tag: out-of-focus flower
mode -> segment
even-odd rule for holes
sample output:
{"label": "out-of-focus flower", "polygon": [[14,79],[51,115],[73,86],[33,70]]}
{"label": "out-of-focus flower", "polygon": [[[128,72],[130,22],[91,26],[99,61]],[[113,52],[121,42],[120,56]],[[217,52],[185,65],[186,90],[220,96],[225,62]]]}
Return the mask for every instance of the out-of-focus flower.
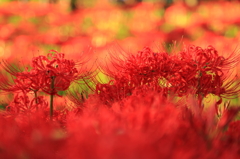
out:
{"label": "out-of-focus flower", "polygon": [[[42,82],[42,84],[41,89],[45,92],[51,94],[57,94],[58,91],[63,91],[67,89],[70,85],[71,81],[78,80],[79,76],[77,68],[75,67],[76,65],[74,61],[65,59],[63,53],[59,53],[55,51],[54,50],[55,54],[50,53],[46,56],[41,56],[33,58],[32,64],[33,68],[33,70],[37,72],[39,74],[41,74]],[[54,82],[54,86],[52,89],[51,86],[51,82]]]}
{"label": "out-of-focus flower", "polygon": [[16,94],[12,102],[7,106],[7,110],[9,111],[13,114],[29,114],[34,113],[38,111],[46,111],[48,108],[48,103],[44,98],[43,96],[39,96],[35,98],[29,98],[29,97],[26,93],[22,93],[20,94]]}
{"label": "out-of-focus flower", "polygon": [[[226,70],[233,68],[238,64],[239,60],[239,55],[237,55],[235,51],[226,58],[222,56],[218,55],[218,51],[214,47],[210,46],[204,49],[200,47],[194,46],[188,46],[184,51],[180,53],[179,58],[182,64],[181,67],[177,66],[178,70],[176,70],[174,77],[169,79],[170,83],[178,89],[179,89],[178,93],[182,93],[182,91],[187,92],[187,88],[188,89],[194,88],[195,92],[200,98],[205,98],[208,94],[212,94],[216,95],[220,97],[229,97],[236,94],[240,91],[236,86],[240,83],[235,80],[228,79],[229,74]],[[178,88],[177,87],[175,80],[181,81],[183,85]]]}

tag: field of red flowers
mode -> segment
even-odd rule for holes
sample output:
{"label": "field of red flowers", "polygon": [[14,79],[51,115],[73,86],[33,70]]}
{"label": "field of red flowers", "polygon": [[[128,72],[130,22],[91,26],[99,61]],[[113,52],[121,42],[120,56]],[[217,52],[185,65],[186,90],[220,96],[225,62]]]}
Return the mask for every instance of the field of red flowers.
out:
{"label": "field of red flowers", "polygon": [[69,1],[61,0],[55,3],[19,1],[0,3],[0,108],[0,158],[7,159],[110,159],[148,159],[169,158],[191,159],[196,158],[217,159],[235,159],[240,157],[240,107],[239,103],[240,83],[239,73],[240,51],[239,43],[240,37],[240,3],[236,1],[230,2],[226,1],[200,2],[194,5],[188,3],[176,2],[170,5],[158,1],[123,4],[111,3],[106,0],[85,2],[80,0],[77,6],[69,7]]}

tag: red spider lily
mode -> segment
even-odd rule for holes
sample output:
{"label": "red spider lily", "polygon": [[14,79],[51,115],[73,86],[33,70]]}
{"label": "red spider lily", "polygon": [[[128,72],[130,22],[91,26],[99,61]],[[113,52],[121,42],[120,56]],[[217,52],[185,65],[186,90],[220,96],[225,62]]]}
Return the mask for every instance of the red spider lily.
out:
{"label": "red spider lily", "polygon": [[[33,68],[34,72],[35,71],[42,76],[43,80],[42,90],[47,93],[52,94],[57,94],[57,92],[61,90],[65,90],[69,87],[71,82],[78,79],[79,75],[74,62],[66,59],[64,59],[64,54],[53,51],[56,54],[51,54],[51,53],[46,56],[41,56],[33,58],[32,64]],[[54,80],[54,89],[50,88],[52,80]]]}
{"label": "red spider lily", "polygon": [[122,100],[123,99],[128,96],[132,94],[132,87],[131,85],[127,85],[128,81],[122,81],[125,79],[121,79],[117,80],[111,81],[109,83],[105,84],[100,84],[100,83],[96,85],[96,92],[99,96],[101,100],[102,101],[106,104],[110,104],[116,101]]}
{"label": "red spider lily", "polygon": [[[240,57],[233,52],[229,57],[225,58],[223,56],[219,56],[217,50],[213,47],[209,45],[206,49],[196,46],[189,46],[183,51],[176,55],[170,56],[166,53],[155,53],[149,48],[144,48],[143,51],[139,51],[136,55],[131,55],[123,60],[114,58],[117,60],[112,62],[112,66],[116,69],[113,71],[108,68],[102,69],[111,77],[115,79],[107,84],[98,84],[95,91],[106,100],[109,99],[121,99],[132,94],[132,90],[145,85],[151,87],[158,88],[155,86],[166,89],[180,97],[193,93],[198,97],[200,106],[201,105],[202,99],[209,94],[213,94],[219,96],[220,98],[235,95],[240,91],[238,87],[239,83],[235,79],[227,80],[229,75],[226,71],[236,66]],[[222,103],[220,99],[217,103],[218,104]]]}
{"label": "red spider lily", "polygon": [[107,74],[115,78],[122,78],[122,77],[127,79],[133,83],[137,86],[139,85],[143,85],[149,82],[156,80],[155,76],[156,77],[162,76],[164,77],[166,75],[167,71],[166,67],[168,67],[167,65],[170,61],[169,57],[167,53],[158,53],[154,52],[149,48],[147,47],[142,50],[144,51],[140,51],[135,55],[128,55],[130,56],[125,59],[125,61],[120,61],[114,62],[113,60],[113,65],[116,69],[118,71],[112,72],[111,72],[107,70]]}
{"label": "red spider lily", "polygon": [[0,87],[0,89],[9,92],[17,92],[21,91],[24,92],[28,92],[32,91],[36,92],[41,89],[43,81],[42,80],[42,75],[36,71],[34,70],[28,71],[28,67],[24,72],[19,65],[15,66],[12,64],[7,63],[9,62],[3,61],[1,65],[6,72],[10,74],[13,82],[10,82],[10,81],[5,75],[1,74]]}
{"label": "red spider lily", "polygon": [[[224,56],[219,56],[217,50],[211,46],[209,46],[205,49],[195,46],[189,46],[182,52],[180,54],[177,60],[172,62],[176,62],[174,67],[175,71],[174,75],[167,78],[167,79],[172,86],[175,92],[177,92],[179,96],[184,92],[188,92],[188,90],[195,90],[194,94],[198,95],[200,101],[204,97],[209,94],[213,94],[219,96],[219,97],[235,95],[240,91],[237,87],[239,84],[239,82],[235,83],[237,80],[228,80],[228,74],[226,70],[234,67],[238,62],[239,58],[236,54],[232,54],[227,58],[222,57]],[[180,81],[181,85],[178,83]]]}
{"label": "red spider lily", "polygon": [[43,80],[42,75],[33,70],[30,72],[20,72],[14,75],[16,76],[11,78],[13,78],[13,83],[12,83],[3,75],[1,75],[1,90],[3,90],[9,92],[29,92],[34,91],[32,92],[37,92],[41,89],[43,84]]}
{"label": "red spider lily", "polygon": [[131,77],[126,77],[133,83],[137,86],[139,85],[143,85],[150,82],[157,80],[158,80],[157,77],[165,77],[165,75],[167,71],[167,63],[170,62],[169,57],[166,53],[157,53],[153,52],[150,48],[144,48],[143,51],[139,51],[137,55],[135,56],[130,56],[127,60],[123,66],[126,68],[122,71],[127,75]]}
{"label": "red spider lily", "polygon": [[80,79],[81,78],[85,78],[83,74],[79,75],[79,73],[75,66],[77,65],[74,61],[65,59],[63,53],[59,53],[55,51],[52,52],[56,54],[51,54],[51,53],[46,56],[41,56],[34,58],[32,62],[33,70],[34,70],[40,74],[43,82],[41,87],[42,91],[51,95],[50,98],[50,116],[52,120],[53,112],[53,95],[57,95],[58,91],[62,91],[67,90],[71,83],[72,82]]}
{"label": "red spider lily", "polygon": [[[64,58],[64,54],[56,52],[57,51],[53,51],[46,56],[42,56],[34,57],[32,61],[32,68],[29,73],[28,71],[24,72],[8,64],[7,62],[3,63],[3,68],[9,73],[13,76],[15,76],[14,85],[12,85],[7,81],[5,77],[0,80],[0,85],[2,90],[10,92],[14,92],[21,91],[25,94],[31,91],[33,91],[35,95],[35,98],[38,98],[36,93],[40,90],[46,93],[50,94],[50,116],[52,120],[53,114],[53,96],[58,94],[59,91],[63,91],[67,90],[71,83],[74,81],[85,78],[89,73],[84,72],[85,70],[81,68],[79,73],[76,67],[77,64],[72,60],[68,60]],[[82,65],[84,63],[79,63]]]}
{"label": "red spider lily", "polygon": [[123,60],[117,58],[116,61],[112,61],[112,65],[114,68],[114,70],[110,70],[109,68],[103,68],[103,72],[104,70],[107,75],[115,79],[106,84],[97,84],[96,91],[100,96],[106,100],[113,101],[122,99],[132,94],[135,89],[142,88],[145,86],[149,87],[149,89],[156,90],[160,89],[162,87],[167,87],[167,82],[165,78],[170,72],[171,67],[169,65],[170,59],[167,53],[158,53],[154,52],[149,48],[147,47],[142,50],[144,51],[140,51],[135,55],[130,55]]}
{"label": "red spider lily", "polygon": [[[15,85],[11,85],[11,84],[7,82],[6,78],[3,78],[1,81],[2,90],[8,91],[12,91],[23,90],[28,92],[31,91],[37,91],[41,89],[43,91],[50,94],[57,94],[58,91],[62,91],[66,90],[70,86],[71,82],[76,81],[84,77],[84,75],[79,73],[76,67],[77,64],[73,61],[65,59],[63,53],[59,53],[53,50],[54,54],[49,53],[47,56],[34,57],[32,61],[32,68],[30,72],[26,71],[22,71],[22,70],[11,65],[4,61],[2,65],[5,70],[13,76]],[[51,83],[54,79],[54,88],[51,88]]]}
{"label": "red spider lily", "polygon": [[12,113],[15,114],[27,114],[36,112],[40,110],[42,111],[47,110],[48,106],[48,104],[44,98],[42,97],[44,96],[39,96],[35,98],[30,99],[28,95],[24,93],[20,94],[16,94],[12,102],[8,105],[6,109]]}
{"label": "red spider lily", "polygon": [[133,84],[129,83],[129,81],[123,79],[119,79],[117,80],[113,80],[106,84],[97,84],[96,87],[96,92],[99,96],[101,100],[102,101],[106,104],[111,106],[111,104],[115,102],[120,101],[129,96],[136,93],[141,93],[145,91],[149,91],[150,90],[163,93],[166,97],[167,91],[167,89],[161,87],[158,82],[150,82],[144,85],[137,86]]}
{"label": "red spider lily", "polygon": [[[23,93],[16,93],[13,100],[6,108],[8,116],[9,115],[27,115],[31,116],[33,115],[37,115],[43,119],[49,120],[49,105],[44,96],[41,96],[31,95],[35,97],[30,97],[30,95],[29,94]],[[64,124],[66,121],[66,115],[68,114],[68,110],[64,108],[60,109],[55,107],[54,110],[54,111],[51,117],[54,121],[58,121],[59,123]]]}

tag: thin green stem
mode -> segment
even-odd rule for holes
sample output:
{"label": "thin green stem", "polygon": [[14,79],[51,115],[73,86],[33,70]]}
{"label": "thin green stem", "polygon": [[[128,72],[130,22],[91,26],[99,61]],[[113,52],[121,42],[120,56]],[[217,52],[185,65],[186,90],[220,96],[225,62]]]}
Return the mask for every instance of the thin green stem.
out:
{"label": "thin green stem", "polygon": [[54,93],[53,95],[54,85],[54,81],[55,77],[53,75],[51,78],[51,92],[52,90],[50,97],[50,120],[52,120],[53,116],[53,101]]}
{"label": "thin green stem", "polygon": [[36,110],[38,110],[38,105],[37,107],[38,101],[37,91],[34,91],[35,102],[36,106]]}
{"label": "thin green stem", "polygon": [[38,98],[37,100],[38,95],[37,97],[37,91],[34,91],[35,103],[38,104]]}
{"label": "thin green stem", "polygon": [[200,91],[201,89],[201,81],[202,73],[200,70],[198,77],[198,87],[197,85],[198,97],[199,107],[202,108],[202,104],[204,96],[202,92]]}

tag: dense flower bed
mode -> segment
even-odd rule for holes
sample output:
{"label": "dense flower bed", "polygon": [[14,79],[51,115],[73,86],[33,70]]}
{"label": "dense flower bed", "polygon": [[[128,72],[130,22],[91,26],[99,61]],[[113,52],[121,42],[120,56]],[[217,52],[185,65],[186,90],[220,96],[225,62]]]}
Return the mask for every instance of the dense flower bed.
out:
{"label": "dense flower bed", "polygon": [[[224,2],[218,3],[213,7],[212,2],[199,4],[194,9],[183,4],[177,3],[165,9],[161,3],[144,3],[124,8],[100,5],[71,12],[67,12],[63,6],[32,3],[23,3],[13,2],[0,6],[1,22],[0,46],[1,68],[0,79],[1,101],[0,122],[0,158],[65,158],[69,159],[94,158],[110,159],[115,158],[143,159],[172,158],[240,158],[240,128],[239,115],[240,107],[238,101],[240,81],[238,75],[240,56],[239,50],[236,46],[238,41],[239,15],[232,12],[238,10],[239,6],[237,2]],[[230,6],[232,10],[223,13]],[[214,20],[207,18],[210,14]]]}
{"label": "dense flower bed", "polygon": [[[106,83],[97,80],[96,71],[84,69],[84,62],[76,63],[72,60],[65,59],[63,53],[53,52],[45,56],[33,57],[30,69],[22,70],[17,68],[6,62],[2,62],[3,69],[12,75],[12,82],[2,74],[0,86],[2,91],[13,93],[14,98],[1,113],[0,118],[1,134],[0,138],[1,148],[0,157],[5,158],[150,158],[228,158],[230,153],[233,159],[239,157],[239,122],[236,118],[240,107],[232,105],[228,102],[223,102],[224,99],[236,97],[240,90],[238,78],[229,75],[229,69],[234,68],[238,63],[240,58],[238,52],[234,52],[228,57],[219,56],[217,50],[211,46],[204,48],[196,46],[190,46],[175,55],[170,55],[165,52],[154,52],[149,48],[145,48],[137,53],[121,52],[122,58],[113,54],[109,66],[99,65],[100,69],[111,79]],[[68,98],[61,104],[53,102],[61,98],[60,92],[68,89],[71,83],[80,86],[82,90],[70,89],[67,94]],[[50,103],[46,98],[42,93],[49,94]],[[88,87],[89,91],[83,89],[82,84]]]}

